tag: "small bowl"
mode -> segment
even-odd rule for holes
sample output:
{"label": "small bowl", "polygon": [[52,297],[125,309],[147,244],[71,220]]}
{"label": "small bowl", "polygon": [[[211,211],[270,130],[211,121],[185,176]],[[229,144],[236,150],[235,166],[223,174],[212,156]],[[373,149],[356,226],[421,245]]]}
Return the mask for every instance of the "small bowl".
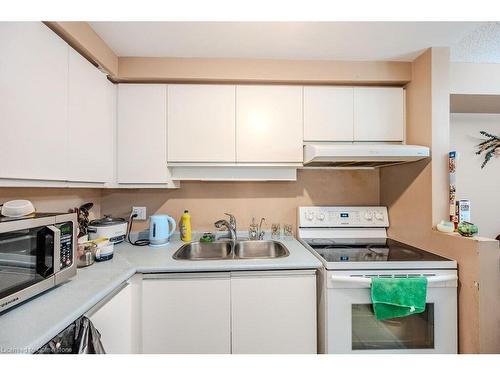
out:
{"label": "small bowl", "polygon": [[11,217],[15,218],[24,216],[29,215],[35,212],[35,209],[31,201],[27,200],[13,200],[7,202],[3,204],[1,212],[2,216]]}

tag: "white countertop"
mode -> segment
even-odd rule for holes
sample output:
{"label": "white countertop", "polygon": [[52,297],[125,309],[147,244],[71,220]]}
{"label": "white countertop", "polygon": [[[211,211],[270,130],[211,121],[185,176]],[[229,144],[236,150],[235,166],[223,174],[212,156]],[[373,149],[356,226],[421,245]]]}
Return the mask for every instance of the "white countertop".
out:
{"label": "white countertop", "polygon": [[77,275],[67,282],[5,312],[0,315],[0,353],[33,353],[75,320],[86,312],[121,284],[136,273],[233,271],[248,270],[313,269],[321,268],[321,262],[296,240],[292,239],[280,241],[286,246],[290,253],[288,257],[272,259],[230,260],[209,260],[199,261],[173,260],[172,255],[184,244],[178,240],[173,240],[165,247],[138,247],[125,243],[115,246],[114,259],[103,262],[97,262],[86,268],[78,269]]}

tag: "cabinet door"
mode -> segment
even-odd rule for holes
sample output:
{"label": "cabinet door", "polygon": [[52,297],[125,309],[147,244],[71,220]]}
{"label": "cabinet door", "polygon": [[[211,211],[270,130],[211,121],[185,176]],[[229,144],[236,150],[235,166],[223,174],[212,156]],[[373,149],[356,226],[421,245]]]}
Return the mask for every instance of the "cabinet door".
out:
{"label": "cabinet door", "polygon": [[258,272],[231,272],[232,336],[232,352],[238,354],[285,353],[317,353],[316,328],[316,279],[314,271],[262,271]]}
{"label": "cabinet door", "polygon": [[303,150],[302,87],[292,86],[237,86],[237,93],[236,106],[237,110],[236,131],[237,135],[236,152],[238,162],[303,162]]}
{"label": "cabinet door", "polygon": [[145,278],[143,282],[142,339],[143,353],[177,353],[208,354],[230,353],[231,349],[230,332],[230,284],[229,273],[199,273],[195,274],[179,274],[165,275],[163,279]]}
{"label": "cabinet door", "polygon": [[2,159],[0,163],[0,178],[51,180],[66,180],[67,171],[72,167],[66,164],[68,75],[68,45],[41,22],[0,22],[0,48],[2,52],[0,59],[0,134],[2,153]]}
{"label": "cabinet door", "polygon": [[168,162],[236,162],[235,145],[235,86],[227,85],[168,85],[168,108],[167,112],[168,120]]}
{"label": "cabinet door", "polygon": [[168,179],[167,162],[166,92],[166,85],[158,84],[119,84],[118,91],[117,143],[117,183],[167,183]]}
{"label": "cabinet door", "polygon": [[383,88],[375,87],[356,87],[354,90],[354,141],[404,141],[405,116],[404,105],[404,90],[401,88],[395,88],[387,87]]}
{"label": "cabinet door", "polygon": [[87,182],[106,182],[111,181],[113,172],[113,112],[112,83],[107,80],[106,76],[75,51],[70,48],[69,61],[69,95],[68,118],[68,142],[69,146],[68,153],[68,181]]}
{"label": "cabinet door", "polygon": [[97,310],[87,314],[87,315],[101,335],[101,340],[106,353],[111,354],[130,354],[134,352],[133,333],[132,292],[132,288],[130,284],[126,284],[126,286],[101,306]]}
{"label": "cabinet door", "polygon": [[304,87],[304,141],[353,141],[353,87]]}

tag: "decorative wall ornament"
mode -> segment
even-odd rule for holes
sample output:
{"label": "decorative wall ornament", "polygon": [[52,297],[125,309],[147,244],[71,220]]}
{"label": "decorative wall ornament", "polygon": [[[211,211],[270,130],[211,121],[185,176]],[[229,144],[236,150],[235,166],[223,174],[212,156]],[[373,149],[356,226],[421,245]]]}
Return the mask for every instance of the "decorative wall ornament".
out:
{"label": "decorative wall ornament", "polygon": [[480,131],[480,134],[488,138],[476,146],[479,150],[475,153],[478,155],[484,154],[484,160],[481,166],[481,170],[485,166],[494,155],[500,155],[500,137],[491,134],[484,131]]}
{"label": "decorative wall ornament", "polygon": [[450,221],[454,223],[455,230],[458,224],[458,219],[456,213],[456,174],[457,156],[458,156],[456,151],[450,151],[449,154],[449,203],[449,217]]}

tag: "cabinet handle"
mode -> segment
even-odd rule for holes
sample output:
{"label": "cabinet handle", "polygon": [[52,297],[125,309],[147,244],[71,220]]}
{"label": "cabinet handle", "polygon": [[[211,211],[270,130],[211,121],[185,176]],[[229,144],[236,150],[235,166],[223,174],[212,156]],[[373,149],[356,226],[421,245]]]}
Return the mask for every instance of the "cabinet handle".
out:
{"label": "cabinet handle", "polygon": [[[371,278],[365,277],[338,276],[333,275],[330,280],[337,282],[343,282],[361,284],[367,287],[371,286],[372,282]],[[458,277],[455,275],[444,275],[440,276],[433,276],[427,277],[428,284],[432,284],[441,282],[454,281],[458,280]]]}

